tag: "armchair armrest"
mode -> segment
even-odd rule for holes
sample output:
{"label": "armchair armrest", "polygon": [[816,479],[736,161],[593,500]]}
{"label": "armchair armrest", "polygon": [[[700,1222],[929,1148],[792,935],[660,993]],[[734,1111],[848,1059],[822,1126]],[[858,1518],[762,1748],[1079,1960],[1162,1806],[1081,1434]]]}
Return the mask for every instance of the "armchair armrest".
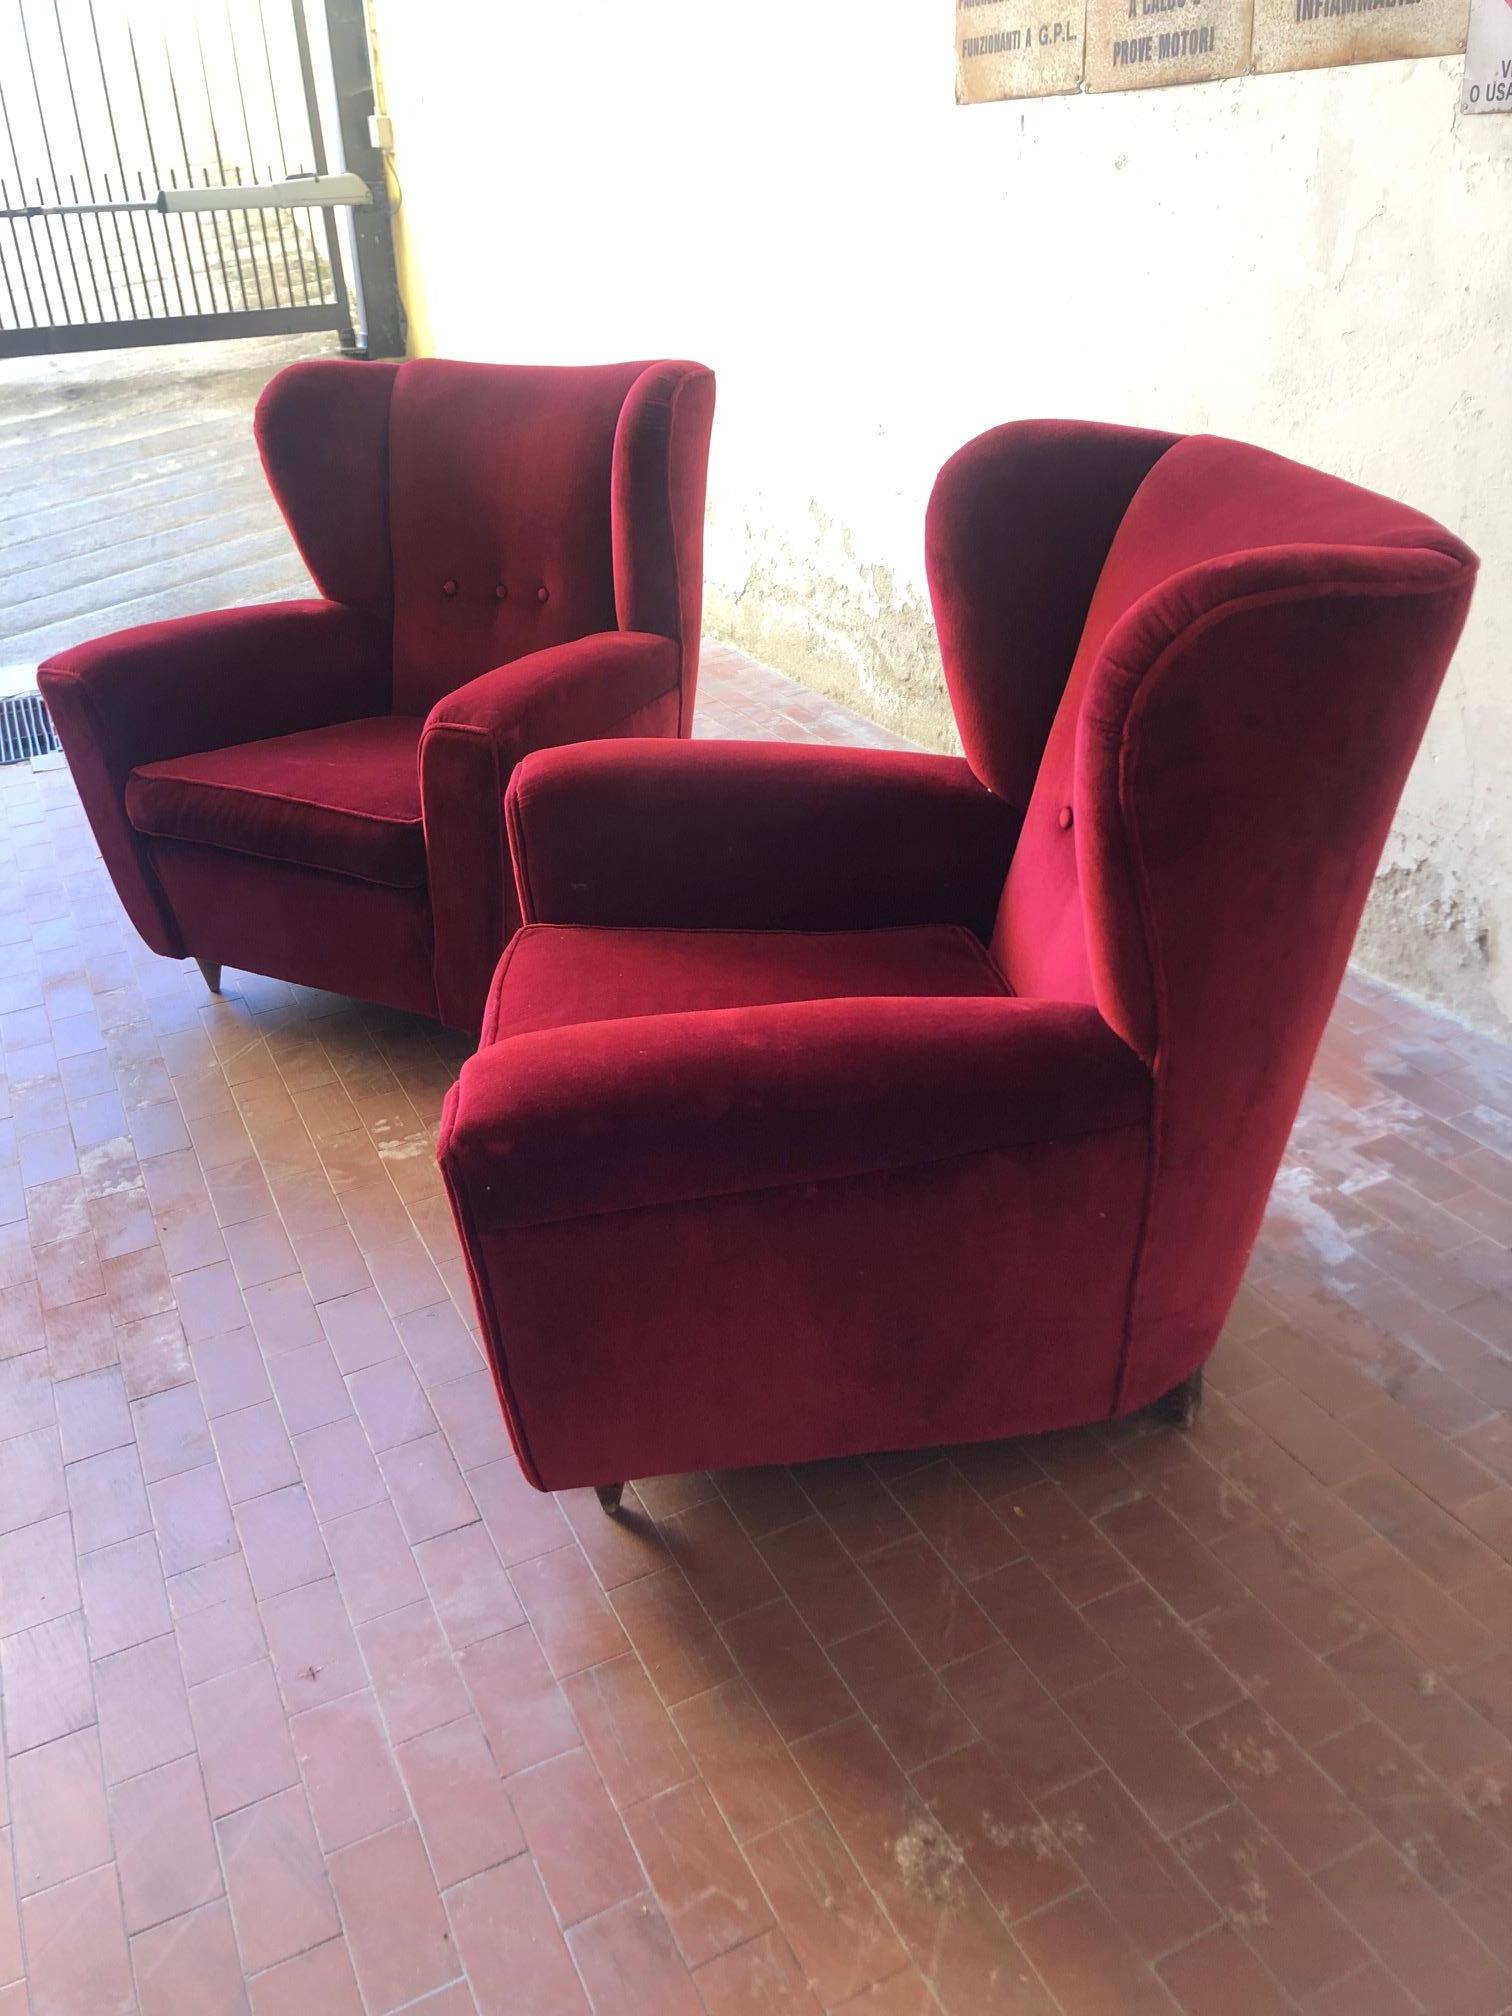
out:
{"label": "armchair armrest", "polygon": [[56,653],[39,668],[39,680],[73,765],[70,731],[87,733],[113,773],[123,776],[138,765],[389,711],[390,645],[387,625],[338,603],[310,600],[217,611],[134,628]]}
{"label": "armchair armrest", "polygon": [[425,736],[448,730],[488,734],[512,765],[531,750],[613,732],[635,732],[621,727],[677,687],[679,650],[673,640],[652,634],[618,631],[592,635],[529,654],[483,674],[444,696],[427,717]]}
{"label": "armchair armrest", "polygon": [[420,746],[421,799],[428,858],[450,870],[431,877],[436,993],[443,1020],[460,1030],[478,1030],[495,964],[519,920],[504,821],[504,794],[515,766],[529,750],[601,736],[676,734],[681,650],[675,640],[642,633],[610,631],[541,650],[489,671],[440,699],[426,720]]}
{"label": "armchair armrest", "polygon": [[507,810],[521,906],[527,922],[744,929],[828,929],[957,922],[988,937],[1022,817],[979,784],[961,758],[830,746],[748,742],[656,743],[640,741],[535,754],[517,771]]}
{"label": "armchair armrest", "polygon": [[159,891],[148,857],[124,811],[126,780],[138,765],[388,711],[390,699],[390,641],[387,623],[336,603],[312,600],[217,611],[134,628],[57,653],[39,667],[38,678],[96,839],[132,921],[152,950],[183,957],[176,927]]}
{"label": "armchair armrest", "polygon": [[787,1185],[820,1183],[1140,1124],[1148,1113],[1151,1080],[1143,1064],[1088,1005],[1003,998],[872,998],[807,1002],[586,1024],[514,1037],[483,1049],[464,1066],[444,1116],[438,1153],[457,1209],[471,1228],[484,1233]]}

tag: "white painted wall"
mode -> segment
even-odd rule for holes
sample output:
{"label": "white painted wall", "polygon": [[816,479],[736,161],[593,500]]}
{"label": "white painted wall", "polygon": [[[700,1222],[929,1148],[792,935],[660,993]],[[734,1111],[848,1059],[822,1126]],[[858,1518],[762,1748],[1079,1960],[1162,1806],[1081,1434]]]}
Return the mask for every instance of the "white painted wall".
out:
{"label": "white painted wall", "polygon": [[1317,72],[1158,92],[956,108],[949,0],[528,0],[373,0],[402,186],[407,290],[420,347],[475,358],[569,361],[671,353],[700,357],[719,372],[708,555],[710,627],[926,741],[950,735],[922,582],[922,512],[937,465],[972,433],[1013,416],[1064,414],[1237,434],[1405,497],[1467,535],[1487,561],[1478,605],[1403,808],[1361,949],[1365,962],[1490,1024],[1512,1018],[1512,117],[1460,118],[1457,59]]}

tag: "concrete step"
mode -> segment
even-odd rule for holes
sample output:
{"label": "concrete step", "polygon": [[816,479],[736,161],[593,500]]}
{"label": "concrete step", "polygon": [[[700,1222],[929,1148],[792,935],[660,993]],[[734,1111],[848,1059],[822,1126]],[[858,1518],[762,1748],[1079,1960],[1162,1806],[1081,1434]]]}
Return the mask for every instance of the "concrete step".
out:
{"label": "concrete step", "polygon": [[314,592],[261,471],[251,431],[252,410],[269,375],[295,357],[330,353],[333,343],[323,337],[25,360],[0,367],[0,692],[30,684],[38,661],[69,645],[129,627],[220,607],[300,597]]}
{"label": "concrete step", "polygon": [[69,646],[127,628],[217,608],[239,606],[256,601],[297,599],[310,592],[308,583],[290,582],[288,563],[281,558],[270,561],[264,558],[231,569],[219,570],[173,588],[139,596],[114,607],[84,612],[0,642],[0,665],[35,667],[50,655]]}
{"label": "concrete step", "polygon": [[74,574],[73,567],[38,570],[32,578],[42,583],[37,592],[12,597],[0,588],[0,640],[77,616],[82,621],[113,612],[143,597],[215,580],[220,573],[260,560],[279,561],[288,573],[288,540],[282,524],[261,522],[235,530],[217,525],[214,540],[198,542],[150,534],[135,562],[112,567],[120,549],[102,548],[94,564],[105,563],[105,571]]}
{"label": "concrete step", "polygon": [[223,482],[247,484],[254,481],[266,489],[254,450],[225,449],[212,442],[194,451],[142,465],[119,476],[104,492],[88,486],[63,493],[55,503],[41,506],[29,516],[0,521],[0,565],[4,565],[11,544],[84,525],[98,526],[101,538],[116,536],[112,528],[120,519],[141,522],[158,511],[180,511],[185,500],[219,490]]}
{"label": "concrete step", "polygon": [[0,595],[4,595],[7,573],[76,563],[108,547],[120,548],[140,537],[167,535],[199,536],[210,518],[256,505],[270,524],[280,517],[254,456],[239,461],[226,458],[208,461],[204,466],[159,479],[158,485],[116,494],[114,509],[86,509],[84,499],[66,517],[51,515],[43,528],[29,536],[22,520],[0,530]]}

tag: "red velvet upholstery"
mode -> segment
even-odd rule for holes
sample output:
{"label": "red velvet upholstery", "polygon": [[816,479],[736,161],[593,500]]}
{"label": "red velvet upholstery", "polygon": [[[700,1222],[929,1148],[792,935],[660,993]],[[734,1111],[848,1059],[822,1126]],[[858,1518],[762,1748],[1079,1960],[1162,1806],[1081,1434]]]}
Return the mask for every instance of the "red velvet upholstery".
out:
{"label": "red velvet upholstery", "polygon": [[509,789],[510,840],[526,920],[496,976],[482,1045],[451,1094],[440,1150],[510,1428],[526,1475],[545,1488],[1053,1429],[1137,1409],[1201,1367],[1236,1289],[1401,789],[1468,608],[1475,558],[1429,519],[1297,465],[1224,441],[1037,422],[984,435],[943,470],[928,514],[927,553],[942,650],[967,760],[750,745],[609,743],[530,756]]}
{"label": "red velvet upholstery", "polygon": [[418,757],[421,721],[387,714],[135,768],[126,785],[126,813],[138,834],[225,849],[260,859],[286,862],[395,887],[424,887],[426,870]]}
{"label": "red velvet upholstery", "polygon": [[215,613],[134,630],[59,654],[38,673],[102,853],[133,922],[154,951],[241,966],[427,1013],[476,1031],[496,962],[518,919],[503,818],[504,787],[522,754],[563,740],[689,734],[697,673],[704,490],[714,381],[700,366],[667,362],[583,368],[496,367],[431,360],[362,364],[332,359],[291,365],[266,388],[254,424],[267,475],[323,600]]}
{"label": "red velvet upholstery", "polygon": [[729,931],[528,925],[517,932],[500,964],[484,1021],[482,1043],[589,1022],[861,997],[1006,997],[1008,991],[979,938],[960,926],[838,931]]}

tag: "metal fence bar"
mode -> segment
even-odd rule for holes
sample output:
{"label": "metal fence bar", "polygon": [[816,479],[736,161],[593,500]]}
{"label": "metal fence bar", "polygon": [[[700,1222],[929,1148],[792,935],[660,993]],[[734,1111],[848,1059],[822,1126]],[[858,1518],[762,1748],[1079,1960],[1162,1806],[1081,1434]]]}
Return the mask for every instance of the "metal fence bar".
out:
{"label": "metal fence bar", "polygon": [[[183,120],[182,105],[170,47],[165,36],[164,41],[164,57],[180,149],[187,182],[193,183],[193,172]],[[214,313],[217,307],[214,280],[211,272],[203,216],[196,212],[196,225],[210,303],[210,312]],[[173,187],[178,187],[176,171],[170,168],[170,180]],[[229,290],[225,290],[228,309],[230,305]],[[219,237],[216,241],[219,252]]]}
{"label": "metal fence bar", "polygon": [[[162,184],[133,25],[127,22],[128,43],[138,104],[151,173],[155,187],[161,189]],[[169,268],[173,275],[181,314],[185,312],[182,277],[175,253],[172,227],[165,219],[163,229],[168,254]],[[179,224],[195,312],[199,312],[199,300],[188,243],[186,222],[180,215]],[[139,168],[138,184],[142,194],[146,194],[145,180]]]}
{"label": "metal fence bar", "polygon": [[[296,43],[315,173],[327,173],[328,159],[323,136],[318,97],[303,0],[289,0]],[[320,212],[320,218],[327,268],[331,275],[337,302],[345,312],[349,305],[343,260],[329,212]],[[314,246],[312,230],[312,245],[318,262],[320,247]]]}
{"label": "metal fence bar", "polygon": [[[0,277],[3,277],[13,323],[19,328],[22,321],[20,306],[18,305],[10,275],[10,266],[0,247]],[[24,264],[21,260],[17,221],[13,217],[8,219],[17,256],[18,271],[23,285],[23,291],[27,304],[27,323],[34,323],[35,319],[25,284]],[[4,181],[0,178],[0,208],[10,209],[8,190]]]}
{"label": "metal fence bar", "polygon": [[136,318],[115,322],[0,329],[0,361],[28,355],[75,353],[100,348],[130,348],[242,337],[336,330],[339,326],[335,309],[326,304],[305,308],[234,311],[204,316]]}
{"label": "metal fence bar", "polygon": [[[59,0],[53,0],[53,11],[57,30],[59,55],[62,61],[85,180],[86,189],[92,201],[95,194],[88,149],[85,141]],[[111,226],[121,258],[122,279],[127,291],[128,305],[132,305],[129,272],[118,218],[111,217]],[[80,232],[88,265],[88,242],[81,223]],[[46,136],[45,120],[39,98],[38,106],[39,118],[43,119],[45,140]],[[97,229],[103,241],[103,223],[97,218]],[[70,174],[70,187],[76,186],[76,179]],[[97,285],[91,273],[91,285]],[[108,246],[106,252],[108,280]],[[102,317],[104,312],[101,304],[99,311]]]}
{"label": "metal fence bar", "polygon": [[[129,196],[129,178],[121,146],[119,132],[105,66],[94,0],[88,0],[88,13],[98,73],[123,197]],[[148,249],[152,255],[158,283],[159,296],[166,311],[167,290],[150,223],[146,224]],[[134,214],[130,220],[129,230],[144,284],[144,293],[148,293],[146,268],[138,226],[139,220]]]}
{"label": "metal fence bar", "polygon": [[[280,164],[277,177],[271,163],[267,171],[269,180],[288,178],[289,160],[278,91],[275,79],[265,0],[258,0],[258,20],[264,57],[264,64]],[[282,211],[274,211],[275,227],[279,241],[286,287],[292,300],[294,285],[289,263],[287,242]],[[307,304],[311,296],[302,258],[299,267],[302,298]],[[296,232],[296,257],[299,253],[299,240]]]}
{"label": "metal fence bar", "polygon": [[[239,51],[230,4],[226,8],[226,24],[241,120],[248,156],[253,154],[253,142]],[[268,272],[270,285],[276,294],[276,278],[265,213],[257,213],[257,225],[262,241],[264,262]],[[246,226],[250,241],[252,231],[252,223],[249,217]],[[251,167],[251,181],[256,181],[256,165]],[[238,166],[238,180],[243,179]],[[259,283],[259,296],[261,305],[261,287]]]}
{"label": "metal fence bar", "polygon": [[[195,37],[199,58],[201,80],[219,184],[224,188],[227,180],[218,127],[212,99],[200,23],[195,21]],[[250,308],[245,272],[237,236],[235,216],[227,216],[227,230],[230,238],[233,266],[244,309]],[[219,214],[214,214],[214,225],[218,246],[221,240],[221,220]],[[205,187],[212,187],[210,168],[206,166],[202,171]],[[223,278],[226,271],[223,247],[221,253]],[[230,300],[229,281],[226,294]]]}
{"label": "metal fence bar", "polygon": [[[67,316],[67,301],[57,260],[56,247],[48,230],[44,229],[44,238],[54,265],[63,319]],[[43,127],[44,150],[53,182],[55,203],[61,201],[61,193],[44,122]],[[40,93],[29,37],[26,45],[31,78],[39,119],[43,117]],[[46,271],[36,250],[35,234],[33,234],[33,247],[37,262],[39,285],[50,316],[52,309],[47,288]],[[40,176],[37,177],[38,207],[46,203]],[[24,184],[18,159],[17,173],[24,197]],[[23,31],[25,30],[25,17],[22,13]],[[22,0],[17,0],[19,11]],[[12,140],[13,156],[15,151]]]}

